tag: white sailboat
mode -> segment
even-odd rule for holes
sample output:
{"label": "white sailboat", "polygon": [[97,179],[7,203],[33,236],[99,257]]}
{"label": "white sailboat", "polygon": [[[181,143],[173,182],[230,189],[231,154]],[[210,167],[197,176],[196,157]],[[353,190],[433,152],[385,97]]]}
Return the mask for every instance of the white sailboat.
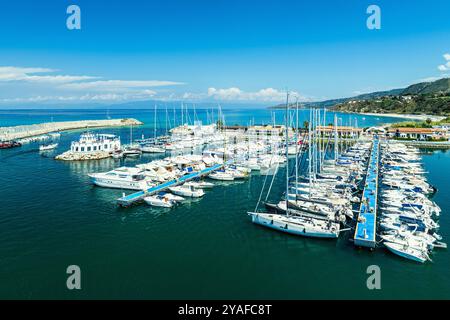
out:
{"label": "white sailboat", "polygon": [[142,147],[141,146],[141,151],[145,153],[165,153],[166,151],[166,147],[165,149],[162,145],[158,145],[157,142],[157,129],[156,125],[157,111],[157,107],[155,103],[154,118],[154,143],[151,145],[146,145]]}
{"label": "white sailboat", "polygon": [[407,259],[418,262],[423,263],[427,261],[432,261],[429,256],[426,250],[420,249],[410,246],[406,244],[403,244],[391,242],[384,242],[384,244],[388,250],[395,254]]}
{"label": "white sailboat", "polygon": [[[280,231],[292,234],[306,237],[323,238],[335,238],[339,237],[340,227],[339,223],[333,221],[328,219],[315,219],[310,216],[291,214],[291,211],[289,203],[289,162],[286,161],[286,196],[283,204],[278,206],[282,211],[284,210],[285,214],[273,213],[267,213],[257,212],[258,203],[254,212],[248,212],[252,219],[253,223]],[[286,109],[286,121],[285,144],[286,159],[288,158],[288,148],[289,134],[288,130],[289,124],[289,112],[288,108],[289,102],[289,94],[287,94]],[[307,142],[310,143],[311,139]]]}

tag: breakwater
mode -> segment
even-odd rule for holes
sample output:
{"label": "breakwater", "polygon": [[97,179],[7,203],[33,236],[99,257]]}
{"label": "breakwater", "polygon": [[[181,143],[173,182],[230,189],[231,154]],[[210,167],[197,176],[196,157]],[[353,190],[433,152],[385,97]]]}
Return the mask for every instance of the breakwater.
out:
{"label": "breakwater", "polygon": [[132,118],[126,119],[91,120],[69,121],[45,123],[37,124],[6,127],[0,127],[0,141],[7,141],[25,138],[56,132],[80,129],[98,128],[105,127],[115,127],[137,125],[141,125],[144,123]]}

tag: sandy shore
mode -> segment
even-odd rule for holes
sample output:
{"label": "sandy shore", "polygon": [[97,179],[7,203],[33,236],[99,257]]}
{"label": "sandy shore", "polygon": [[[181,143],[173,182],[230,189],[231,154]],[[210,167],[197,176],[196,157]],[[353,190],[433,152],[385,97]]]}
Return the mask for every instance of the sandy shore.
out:
{"label": "sandy shore", "polygon": [[53,132],[58,132],[70,130],[109,127],[115,127],[137,125],[142,125],[143,123],[135,119],[112,119],[108,120],[93,120],[71,121],[59,122],[45,123],[30,125],[26,125],[7,127],[0,127],[0,140],[6,141],[19,139],[41,135]]}
{"label": "sandy shore", "polygon": [[360,113],[358,114],[364,115],[382,117],[389,117],[406,119],[411,120],[417,120],[424,121],[428,119],[430,119],[433,121],[439,121],[446,118],[445,116],[427,115],[417,115],[405,114],[385,113]]}

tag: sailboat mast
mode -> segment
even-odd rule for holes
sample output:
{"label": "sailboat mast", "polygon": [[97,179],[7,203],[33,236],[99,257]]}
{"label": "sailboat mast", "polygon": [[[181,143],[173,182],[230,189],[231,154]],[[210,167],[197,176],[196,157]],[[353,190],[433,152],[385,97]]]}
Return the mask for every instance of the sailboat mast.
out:
{"label": "sailboat mast", "polygon": [[168,113],[167,104],[166,106],[166,118],[165,116],[166,120],[165,118],[166,122],[165,120],[166,124],[166,134],[164,135],[168,136],[168,119],[169,121],[168,117]]}
{"label": "sailboat mast", "polygon": [[131,123],[130,130],[130,148],[132,145],[132,130],[133,126]]}
{"label": "sailboat mast", "polygon": [[309,190],[311,190],[312,186],[312,148],[312,131],[312,113],[313,109],[310,109],[310,118],[308,124],[308,160],[309,182]]}
{"label": "sailboat mast", "polygon": [[286,213],[288,217],[289,215],[289,208],[288,204],[289,200],[289,169],[288,148],[288,136],[289,116],[289,92],[287,92],[286,101],[286,110],[285,114],[286,114],[285,135],[286,149],[285,147],[286,165],[286,193],[285,197],[286,205]]}
{"label": "sailboat mast", "polygon": [[295,174],[295,193],[296,197],[295,200],[297,200],[297,196],[298,192],[297,188],[298,186],[298,141],[299,136],[298,135],[299,125],[298,106],[298,96],[296,99],[296,124],[295,133],[296,131],[295,140],[295,167],[296,165]]}
{"label": "sailboat mast", "polygon": [[157,107],[157,106],[155,103],[154,110],[154,142],[156,142],[156,133],[157,135],[156,123]]}
{"label": "sailboat mast", "polygon": [[[321,168],[321,162],[322,144],[322,137],[323,131],[322,128],[319,132],[318,130],[318,142],[317,140],[318,146],[318,155],[317,153],[318,159],[318,168]],[[318,126],[322,125],[321,124],[321,113],[320,109],[318,109],[317,114],[318,114],[317,119]]]}
{"label": "sailboat mast", "polygon": [[338,157],[338,139],[337,122],[337,116],[335,113],[334,118],[334,158],[336,164]]}
{"label": "sailboat mast", "polygon": [[[326,154],[326,150],[327,144],[325,141],[325,132],[323,128],[322,135],[323,139],[322,141],[323,149],[320,171],[322,171],[323,163],[325,159]],[[324,108],[323,111],[323,123],[322,125],[325,129],[326,123],[326,108]]]}
{"label": "sailboat mast", "polygon": [[184,111],[184,106],[182,102],[181,105],[181,122],[182,122],[181,124],[183,127],[184,123],[184,114],[183,109]]}

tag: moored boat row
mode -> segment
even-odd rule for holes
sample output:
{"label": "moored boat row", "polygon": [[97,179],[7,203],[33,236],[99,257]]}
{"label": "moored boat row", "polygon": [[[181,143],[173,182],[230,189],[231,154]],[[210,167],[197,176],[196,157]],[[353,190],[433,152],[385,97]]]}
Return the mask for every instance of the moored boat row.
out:
{"label": "moored boat row", "polygon": [[429,184],[424,176],[425,171],[422,166],[419,152],[416,148],[397,143],[384,143],[382,150],[381,162],[382,168],[380,173],[383,187],[380,196],[380,210],[382,218],[380,222],[381,238],[385,247],[394,254],[410,260],[422,263],[432,260],[430,256],[434,248],[446,248],[446,244],[441,242],[442,238],[436,232],[440,225],[436,221],[441,212],[440,207],[430,198],[436,190]]}

